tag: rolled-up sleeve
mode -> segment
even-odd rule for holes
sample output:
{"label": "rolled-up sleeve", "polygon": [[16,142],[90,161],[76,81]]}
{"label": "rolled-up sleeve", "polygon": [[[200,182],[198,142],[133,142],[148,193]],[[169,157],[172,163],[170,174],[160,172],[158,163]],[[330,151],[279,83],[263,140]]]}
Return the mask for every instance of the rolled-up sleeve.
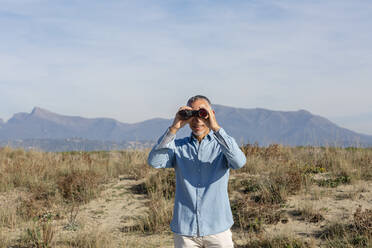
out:
{"label": "rolled-up sleeve", "polygon": [[239,147],[234,138],[233,138],[227,134],[223,128],[221,128],[216,132],[214,132],[214,137],[215,137],[217,141],[221,146],[222,151],[228,161],[228,166],[233,169],[237,169],[241,168],[245,165],[246,161],[246,158],[244,154]]}
{"label": "rolled-up sleeve", "polygon": [[169,132],[169,127],[166,132],[160,137],[157,143],[152,149],[149,154],[148,159],[148,163],[151,167],[156,168],[170,168],[174,167],[175,161],[174,150],[175,152],[175,139],[176,135]]}

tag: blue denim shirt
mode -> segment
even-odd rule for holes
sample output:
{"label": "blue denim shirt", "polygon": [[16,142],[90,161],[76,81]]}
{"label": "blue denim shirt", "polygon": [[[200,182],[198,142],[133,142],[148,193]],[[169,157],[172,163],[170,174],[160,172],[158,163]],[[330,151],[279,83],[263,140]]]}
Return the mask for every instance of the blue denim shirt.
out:
{"label": "blue denim shirt", "polygon": [[233,219],[227,191],[229,174],[229,169],[237,169],[243,167],[246,162],[246,158],[234,139],[225,133],[224,129],[220,128],[219,132],[211,132],[199,143],[193,135],[180,139],[175,140],[175,135],[170,133],[168,129],[151,151],[148,158],[148,163],[155,168],[174,168],[176,176],[176,190],[173,217],[170,227],[173,232],[177,234],[191,236],[203,236],[215,234],[222,232],[230,228],[233,224]]}

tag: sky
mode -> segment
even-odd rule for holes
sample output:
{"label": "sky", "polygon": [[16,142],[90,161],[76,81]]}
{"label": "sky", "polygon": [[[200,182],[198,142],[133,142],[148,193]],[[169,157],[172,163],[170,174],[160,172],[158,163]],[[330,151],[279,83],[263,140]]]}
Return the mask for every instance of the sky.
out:
{"label": "sky", "polygon": [[0,118],[6,121],[16,112],[29,112],[36,106],[64,115],[114,118],[122,122],[133,123],[157,117],[172,118],[179,107],[185,104],[188,98],[197,94],[206,95],[215,104],[244,108],[264,108],[272,110],[295,111],[303,108],[314,114],[325,117],[339,125],[366,134],[372,134],[372,18],[372,1],[362,0],[173,0],[144,1],[106,0],[0,0]]}

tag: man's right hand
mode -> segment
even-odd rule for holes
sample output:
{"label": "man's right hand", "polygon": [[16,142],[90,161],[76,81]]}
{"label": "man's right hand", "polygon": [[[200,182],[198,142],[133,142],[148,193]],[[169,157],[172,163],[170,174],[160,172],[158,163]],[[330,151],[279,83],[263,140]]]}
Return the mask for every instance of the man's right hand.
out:
{"label": "man's right hand", "polygon": [[176,114],[172,125],[169,129],[171,134],[176,134],[176,132],[188,123],[189,123],[192,118],[190,118],[186,120],[182,120],[179,114],[179,111],[187,109],[192,110],[192,108],[188,106],[184,106],[180,107]]}

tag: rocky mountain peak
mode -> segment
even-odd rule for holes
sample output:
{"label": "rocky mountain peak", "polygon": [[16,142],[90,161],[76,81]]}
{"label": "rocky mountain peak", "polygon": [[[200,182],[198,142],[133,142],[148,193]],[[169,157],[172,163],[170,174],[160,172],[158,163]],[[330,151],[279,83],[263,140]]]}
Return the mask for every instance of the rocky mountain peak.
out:
{"label": "rocky mountain peak", "polygon": [[314,116],[312,113],[306,110],[302,109],[301,109],[297,111],[297,113],[305,116]]}
{"label": "rocky mountain peak", "polygon": [[56,114],[52,112],[42,108],[38,107],[34,107],[30,115],[32,116],[36,116],[42,118],[54,117]]}

